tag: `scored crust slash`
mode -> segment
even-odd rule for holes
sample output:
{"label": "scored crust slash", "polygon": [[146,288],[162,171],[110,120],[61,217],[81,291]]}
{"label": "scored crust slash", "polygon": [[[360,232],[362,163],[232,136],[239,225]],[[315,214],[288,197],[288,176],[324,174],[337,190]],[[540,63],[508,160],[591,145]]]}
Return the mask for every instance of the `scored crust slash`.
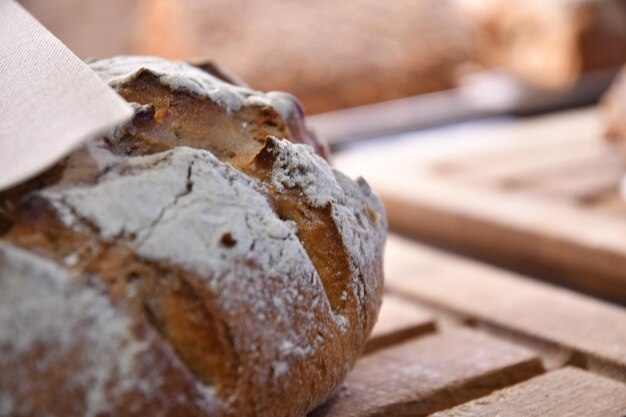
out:
{"label": "scored crust slash", "polygon": [[1,405],[17,415],[39,415],[40,409],[57,415],[176,416],[301,416],[331,396],[355,362],[375,322],[382,296],[382,252],[387,226],[382,205],[364,180],[352,181],[327,165],[324,150],[305,126],[301,109],[293,97],[280,93],[263,94],[230,83],[192,65],[153,58],[121,57],[90,62],[91,67],[136,109],[133,121],[93,140],[41,176],[2,195],[0,257],[0,389]]}

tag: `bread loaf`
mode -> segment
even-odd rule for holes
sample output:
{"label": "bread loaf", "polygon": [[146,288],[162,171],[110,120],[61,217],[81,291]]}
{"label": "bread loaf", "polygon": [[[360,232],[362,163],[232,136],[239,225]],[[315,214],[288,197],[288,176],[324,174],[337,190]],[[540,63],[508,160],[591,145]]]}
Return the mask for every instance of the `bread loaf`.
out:
{"label": "bread loaf", "polygon": [[299,105],[291,96],[277,93],[261,94],[230,83],[192,65],[149,58],[122,57],[91,62],[91,67],[137,109],[133,122],[93,140],[58,165],[47,181],[35,180],[4,198],[4,227],[0,250],[0,411],[17,416],[301,416],[332,395],[356,360],[375,321],[382,298],[382,259],[386,222],[382,205],[362,178],[354,182],[327,165],[322,149],[305,127]]}
{"label": "bread loaf", "polygon": [[477,32],[477,59],[487,66],[502,67],[534,86],[551,89],[562,89],[570,87],[587,72],[615,67],[626,61],[626,0],[454,0],[467,17],[468,25]]}
{"label": "bread loaf", "polygon": [[347,0],[336,2],[321,0],[297,1],[267,0],[260,2],[240,0],[145,0],[140,2],[137,49],[141,53],[183,59],[210,56],[236,71],[254,87],[263,90],[278,89],[292,93],[302,100],[307,113],[319,113],[452,88],[456,85],[456,71],[472,54],[472,39],[448,0],[396,0],[390,4],[374,0]]}

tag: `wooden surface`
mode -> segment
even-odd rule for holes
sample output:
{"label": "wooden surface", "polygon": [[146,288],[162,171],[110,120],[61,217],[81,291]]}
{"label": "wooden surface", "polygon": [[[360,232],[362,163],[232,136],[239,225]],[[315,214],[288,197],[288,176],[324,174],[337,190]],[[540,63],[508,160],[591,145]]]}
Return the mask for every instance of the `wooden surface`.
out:
{"label": "wooden surface", "polygon": [[541,276],[562,284],[626,304],[626,204],[617,194],[617,185],[626,168],[618,151],[602,141],[600,116],[595,109],[584,109],[518,121],[501,121],[465,125],[419,134],[406,135],[383,145],[379,143],[362,150],[345,153],[336,158],[336,166],[352,175],[364,174],[371,185],[384,198],[391,228],[427,241],[496,263]]}
{"label": "wooden surface", "polygon": [[435,331],[435,324],[434,317],[430,312],[414,303],[409,302],[391,294],[387,294],[383,297],[383,301],[377,322],[363,352],[367,354],[388,346],[396,344],[423,334]]}
{"label": "wooden surface", "polygon": [[361,358],[338,394],[308,417],[324,417],[421,416],[444,410],[451,416],[498,415],[506,417],[531,415],[564,416],[618,416],[626,401],[626,309],[473,260],[392,235],[388,240],[385,260],[386,294],[378,332],[389,335],[402,331],[401,320],[394,320],[396,307],[402,305],[402,311],[411,311],[409,323],[419,322],[418,310],[435,327],[428,332],[412,335],[410,339],[381,348]]}
{"label": "wooden surface", "polygon": [[496,392],[484,398],[479,399],[446,411],[436,413],[431,417],[451,417],[456,416],[489,417],[495,416],[504,417],[564,417],[571,416],[600,417],[622,417],[626,415],[626,385],[573,368],[566,368],[536,377],[519,385]]}
{"label": "wooden surface", "polygon": [[606,373],[626,381],[626,309],[551,285],[538,282],[514,273],[439,251],[403,238],[392,236],[388,239],[385,263],[386,290],[410,297],[430,306],[458,316],[465,321],[520,343],[542,350],[548,368],[572,363]]}
{"label": "wooden surface", "polygon": [[[377,343],[376,350],[362,357],[338,394],[310,416],[321,417],[420,416],[440,412],[437,416],[626,416],[626,308],[565,287],[575,287],[606,298],[626,303],[626,205],[615,190],[625,167],[618,152],[601,141],[598,114],[593,110],[583,110],[514,122],[506,120],[469,124],[377,142],[336,158],[336,166],[353,176],[363,174],[384,199],[392,228],[422,239],[422,243],[392,234],[388,240],[385,261],[385,308],[370,343]],[[428,323],[428,330],[400,337],[407,328],[420,329],[419,323]],[[429,246],[432,242],[455,251],[451,252]],[[538,276],[553,283],[540,282]],[[534,278],[522,271],[532,271]]]}
{"label": "wooden surface", "polygon": [[316,417],[326,416],[330,417],[393,416],[407,415],[416,416],[426,415],[486,394],[496,389],[524,380],[541,372],[541,366],[536,355],[527,349],[469,330],[457,330],[442,334],[422,337],[370,355],[360,360],[345,382],[345,388],[338,398],[312,415]]}

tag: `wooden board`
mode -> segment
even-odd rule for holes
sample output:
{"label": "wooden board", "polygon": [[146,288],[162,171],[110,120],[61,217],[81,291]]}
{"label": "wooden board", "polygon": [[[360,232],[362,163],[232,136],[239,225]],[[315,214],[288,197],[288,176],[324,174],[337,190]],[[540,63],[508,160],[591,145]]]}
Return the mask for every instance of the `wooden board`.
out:
{"label": "wooden board", "polygon": [[560,417],[571,416],[600,417],[622,417],[626,415],[626,385],[574,368],[566,368],[542,375],[512,387],[494,393],[488,396],[451,409],[434,414],[432,417],[450,417],[457,416],[490,417],[494,416],[507,417]]}
{"label": "wooden board", "polygon": [[385,261],[386,289],[417,300],[431,307],[459,316],[467,322],[543,352],[549,369],[571,363],[626,381],[626,309],[622,308],[561,288],[531,280],[517,274],[461,257],[442,252],[396,236],[391,236],[388,240]]}
{"label": "wooden board", "polygon": [[618,151],[605,143],[601,137],[602,125],[597,109],[586,109],[529,119],[471,124],[419,134],[411,134],[338,156],[335,165],[352,175],[363,174],[385,201],[391,228],[427,241],[503,265],[534,274],[610,299],[626,304],[626,205],[617,193],[618,183],[626,168]]}
{"label": "wooden board", "polygon": [[402,416],[406,415],[421,416],[482,396],[496,389],[510,385],[536,375],[543,370],[536,355],[527,349],[469,330],[458,330],[436,335],[422,337],[369,355],[361,359],[346,380],[344,389],[335,398],[313,413],[310,417],[321,417]]}
{"label": "wooden board", "polygon": [[391,294],[385,294],[377,322],[367,343],[364,349],[364,354],[368,354],[385,347],[397,344],[406,340],[431,332],[435,332],[435,324],[434,317],[430,312],[414,303],[409,302]]}
{"label": "wooden board", "polygon": [[[361,358],[346,380],[344,389],[313,413],[309,417],[420,416],[445,410],[451,415],[500,415],[504,417],[522,415],[575,416],[620,415],[626,397],[623,393],[626,380],[626,309],[565,289],[533,280],[524,276],[392,235],[388,241],[385,259],[386,293],[381,323],[389,323],[392,335],[400,327],[392,325],[395,300],[410,311],[426,309],[435,322],[434,331],[380,349]],[[539,377],[526,384],[527,379],[542,373],[545,366],[551,370],[546,379]],[[567,368],[573,364],[586,370]],[[458,410],[453,408],[465,404]]]}

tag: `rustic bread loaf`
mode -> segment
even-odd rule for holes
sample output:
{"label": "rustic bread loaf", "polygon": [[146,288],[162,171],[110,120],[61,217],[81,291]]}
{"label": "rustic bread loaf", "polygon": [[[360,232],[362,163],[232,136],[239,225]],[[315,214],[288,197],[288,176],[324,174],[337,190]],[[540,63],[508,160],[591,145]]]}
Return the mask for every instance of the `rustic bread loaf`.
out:
{"label": "rustic bread loaf", "polygon": [[137,109],[134,120],[103,138],[95,139],[60,163],[48,181],[34,181],[10,195],[11,204],[5,204],[5,224],[0,251],[0,409],[13,415],[218,416],[301,416],[332,395],[356,359],[376,319],[382,292],[382,255],[386,226],[382,204],[361,178],[355,182],[333,170],[319,154],[324,151],[306,129],[299,106],[291,96],[276,93],[265,95],[226,82],[195,66],[149,58],[123,57],[92,62],[91,67]]}
{"label": "rustic bread loaf", "polygon": [[209,56],[233,69],[257,89],[289,91],[302,100],[307,113],[318,113],[452,88],[456,85],[456,71],[472,54],[472,39],[448,0],[396,0],[389,4],[375,0],[354,0],[334,1],[320,0],[298,1],[269,0],[258,2],[239,0],[146,0],[140,2],[137,48],[140,53],[182,59]]}
{"label": "rustic bread loaf", "polygon": [[615,67],[626,61],[626,0],[454,0],[473,29],[477,32],[477,59],[487,66],[503,67],[533,85],[545,88],[560,89],[570,87],[584,74],[591,71]]}

